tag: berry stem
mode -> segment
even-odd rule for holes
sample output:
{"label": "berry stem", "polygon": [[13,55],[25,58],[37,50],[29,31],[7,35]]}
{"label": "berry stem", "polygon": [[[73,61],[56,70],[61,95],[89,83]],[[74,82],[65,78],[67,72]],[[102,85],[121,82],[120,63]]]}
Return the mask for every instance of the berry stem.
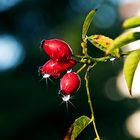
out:
{"label": "berry stem", "polygon": [[[80,58],[80,61],[76,60],[80,63],[88,63],[87,64],[98,62],[105,62],[105,61],[110,59],[111,58],[113,57],[109,55],[107,56],[98,58],[94,58],[88,55],[87,56],[75,55],[76,58]],[[86,62],[86,60],[90,60],[88,61]],[[90,62],[91,63],[89,63],[89,62]]]}
{"label": "berry stem", "polygon": [[80,69],[78,69],[76,73],[78,74],[79,73],[88,65],[84,64]]}
{"label": "berry stem", "polygon": [[92,58],[90,59],[96,62],[104,62],[109,59],[113,57],[110,56],[104,56],[106,57],[96,58]]}
{"label": "berry stem", "polygon": [[89,89],[89,73],[92,68],[97,64],[95,62],[93,65],[89,66],[87,70],[85,75],[86,87],[87,94],[89,107],[90,107],[91,115],[91,120],[93,124],[94,129],[96,136],[97,137],[93,140],[100,140],[100,138],[96,127],[94,113],[92,104],[91,97]]}

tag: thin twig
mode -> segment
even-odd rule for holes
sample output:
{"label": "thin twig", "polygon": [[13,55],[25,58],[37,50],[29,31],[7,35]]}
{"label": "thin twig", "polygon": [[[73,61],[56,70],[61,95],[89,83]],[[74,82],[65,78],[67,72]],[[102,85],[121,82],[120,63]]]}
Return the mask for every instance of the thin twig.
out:
{"label": "thin twig", "polygon": [[79,73],[88,65],[84,64],[80,69],[78,69],[76,73],[78,74]]}
{"label": "thin twig", "polygon": [[92,104],[91,97],[89,89],[89,73],[92,68],[97,64],[95,62],[93,65],[89,66],[87,70],[85,75],[86,87],[87,94],[89,107],[90,107],[91,115],[91,120],[93,123],[93,125],[96,136],[95,140],[100,140],[100,138],[96,127],[94,113]]}

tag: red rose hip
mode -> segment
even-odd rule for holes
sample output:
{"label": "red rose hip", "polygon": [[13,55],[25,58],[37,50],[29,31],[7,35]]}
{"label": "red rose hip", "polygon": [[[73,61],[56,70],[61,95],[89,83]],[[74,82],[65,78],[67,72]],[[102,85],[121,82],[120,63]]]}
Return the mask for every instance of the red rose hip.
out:
{"label": "red rose hip", "polygon": [[51,59],[45,63],[41,68],[41,70],[40,68],[41,73],[45,75],[44,78],[47,78],[47,76],[54,76],[52,77],[57,78],[61,76],[61,74],[65,72],[73,67],[74,67],[74,66],[76,63],[77,62],[73,59],[71,59],[66,62],[58,62],[54,60]]}
{"label": "red rose hip", "polygon": [[80,77],[75,72],[71,72],[66,74],[61,78],[60,83],[60,88],[61,92],[65,95],[69,95],[75,92],[79,89],[81,80],[80,81]]}
{"label": "red rose hip", "polygon": [[51,40],[43,40],[41,44],[41,46],[49,57],[54,60],[57,61],[66,61],[72,57],[72,52],[70,47],[65,41],[57,39],[53,39]]}

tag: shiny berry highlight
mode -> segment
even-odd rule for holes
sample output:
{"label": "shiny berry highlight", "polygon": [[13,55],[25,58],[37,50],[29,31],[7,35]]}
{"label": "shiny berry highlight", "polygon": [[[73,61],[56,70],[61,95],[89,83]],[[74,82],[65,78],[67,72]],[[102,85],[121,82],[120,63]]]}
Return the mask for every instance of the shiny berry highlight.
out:
{"label": "shiny berry highlight", "polygon": [[70,47],[65,41],[58,39],[54,39],[50,40],[43,40],[41,44],[41,48],[43,48],[43,49],[50,58],[56,61],[66,61],[72,57],[72,51]]}
{"label": "shiny berry highlight", "polygon": [[62,94],[67,95],[73,94],[74,93],[79,89],[81,81],[79,76],[75,72],[71,72],[66,74],[61,78],[60,83],[60,89],[62,93]]}
{"label": "shiny berry highlight", "polygon": [[44,76],[46,74],[54,77],[55,78],[59,78],[62,74],[68,70],[69,70],[75,66],[76,62],[74,59],[70,59],[66,62],[58,62],[54,60],[51,59],[45,63],[40,69],[41,72]]}

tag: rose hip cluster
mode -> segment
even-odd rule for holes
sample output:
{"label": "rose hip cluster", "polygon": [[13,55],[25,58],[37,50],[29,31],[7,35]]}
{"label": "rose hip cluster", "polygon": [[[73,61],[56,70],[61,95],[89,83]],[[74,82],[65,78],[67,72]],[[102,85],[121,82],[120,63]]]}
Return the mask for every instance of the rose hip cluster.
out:
{"label": "rose hip cluster", "polygon": [[41,47],[50,58],[50,60],[48,60],[40,69],[41,74],[42,72],[43,78],[47,78],[51,76],[55,78],[57,78],[61,77],[60,82],[60,90],[63,95],[63,98],[62,98],[65,102],[65,100],[69,100],[70,94],[72,94],[77,91],[80,85],[80,77],[74,72],[69,72],[69,70],[73,68],[75,66],[76,62],[72,57],[72,51],[70,47],[67,43],[62,40],[57,39],[54,39],[50,40],[43,40],[41,44]]}

